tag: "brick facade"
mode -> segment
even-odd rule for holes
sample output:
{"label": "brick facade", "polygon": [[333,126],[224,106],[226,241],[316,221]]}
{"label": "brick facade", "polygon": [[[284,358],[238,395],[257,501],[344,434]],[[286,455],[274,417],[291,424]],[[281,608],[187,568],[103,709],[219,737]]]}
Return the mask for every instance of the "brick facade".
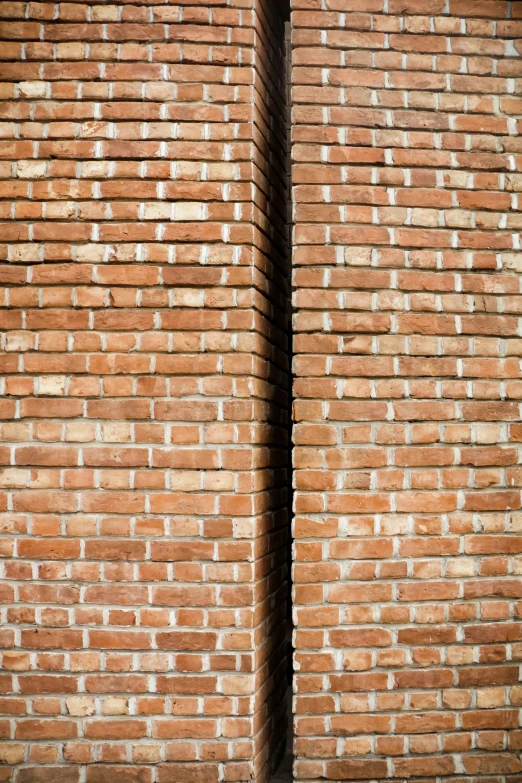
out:
{"label": "brick facade", "polygon": [[[0,761],[16,766],[15,783],[168,783],[263,780],[283,735],[286,664],[285,628],[287,521],[287,269],[284,115],[283,22],[276,4],[267,1],[162,3],[152,1],[132,3],[2,2],[2,168],[2,258],[5,395],[1,409],[3,604],[2,736],[9,740],[0,751]],[[3,766],[0,781],[12,780],[9,766]]]}
{"label": "brick facade", "polygon": [[[0,269],[2,276],[0,442],[0,648],[0,783],[266,783],[285,748],[289,527],[289,264],[285,39],[286,2],[276,0],[93,0],[4,2],[0,2]],[[293,558],[295,780],[513,782],[521,780],[522,634],[521,384],[520,255],[522,3],[492,0],[292,0],[294,475]]]}
{"label": "brick facade", "polygon": [[295,0],[293,19],[295,266],[295,517],[296,780],[460,779],[493,783],[521,779],[519,714],[522,700],[519,671],[522,658],[522,554],[519,456],[522,346],[518,195],[522,185],[520,131],[522,58],[522,3],[454,0],[376,0],[369,2]]}

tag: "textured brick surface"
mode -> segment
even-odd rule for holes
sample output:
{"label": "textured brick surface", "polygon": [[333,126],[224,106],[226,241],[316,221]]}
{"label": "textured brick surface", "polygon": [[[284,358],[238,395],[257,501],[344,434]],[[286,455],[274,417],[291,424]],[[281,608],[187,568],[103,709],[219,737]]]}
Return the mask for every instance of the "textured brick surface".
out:
{"label": "textured brick surface", "polygon": [[[1,282],[0,566],[0,783],[264,783],[285,749],[285,616],[288,533],[288,243],[286,231],[284,4],[281,0],[94,0],[50,3],[0,1],[0,265]],[[294,377],[294,458],[295,780],[300,781],[420,781],[512,783],[522,780],[522,681],[521,358],[520,228],[522,81],[522,2],[488,0],[293,0]]]}
{"label": "textured brick surface", "polygon": [[520,138],[522,3],[452,0],[293,0],[293,181],[295,196],[295,485],[296,763],[296,780],[460,779],[493,783],[520,779],[522,735],[519,729],[522,590],[522,523],[519,462],[521,382],[519,208],[522,163]]}
{"label": "textured brick surface", "polygon": [[283,81],[283,25],[277,2],[247,0],[100,2],[1,2],[0,246],[2,299],[4,397],[0,404],[1,464],[2,643],[0,780],[21,783],[169,783],[264,780],[284,736],[286,545],[286,441],[287,377],[285,292],[286,271]]}

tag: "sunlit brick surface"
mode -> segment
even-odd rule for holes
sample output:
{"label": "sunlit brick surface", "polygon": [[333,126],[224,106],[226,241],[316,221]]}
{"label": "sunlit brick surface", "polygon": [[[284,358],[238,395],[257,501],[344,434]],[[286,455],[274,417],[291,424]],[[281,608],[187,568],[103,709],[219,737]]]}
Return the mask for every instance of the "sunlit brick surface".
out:
{"label": "sunlit brick surface", "polygon": [[294,296],[295,309],[295,568],[295,776],[298,781],[412,779],[481,781],[495,783],[520,779],[522,736],[519,728],[522,590],[522,523],[519,462],[521,381],[519,194],[522,188],[520,131],[522,71],[522,3],[491,0],[293,0],[293,179],[295,203]]}
{"label": "sunlit brick surface", "polygon": [[[1,288],[0,513],[0,783],[265,783],[285,748],[286,628],[288,517],[288,284],[284,19],[283,0],[100,0],[0,2],[0,260]],[[513,783],[522,780],[522,651],[521,362],[522,358],[519,195],[522,191],[522,3],[493,0],[293,0],[294,458],[295,781]]]}
{"label": "sunlit brick surface", "polygon": [[23,783],[193,783],[264,780],[284,735],[285,638],[286,548],[286,353],[284,193],[284,119],[280,62],[283,34],[278,5],[264,0],[89,2],[1,2],[0,247],[3,310],[1,440],[2,665],[0,711],[0,781]]}

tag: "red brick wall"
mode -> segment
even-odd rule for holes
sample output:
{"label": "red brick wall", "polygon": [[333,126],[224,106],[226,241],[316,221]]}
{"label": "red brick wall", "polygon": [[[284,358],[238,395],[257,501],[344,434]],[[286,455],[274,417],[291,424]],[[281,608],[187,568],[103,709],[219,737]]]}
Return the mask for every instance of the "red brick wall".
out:
{"label": "red brick wall", "polygon": [[[284,29],[285,4],[279,0],[4,2],[0,4],[0,269],[2,277],[0,441],[0,647],[0,783],[264,783],[284,749],[288,519],[288,267]],[[522,543],[519,458],[522,345],[519,230],[522,3],[497,0],[293,0],[295,471],[294,567],[296,780],[464,779],[467,783],[513,783],[521,777]]]}
{"label": "red brick wall", "polygon": [[285,630],[287,495],[286,239],[281,227],[287,200],[281,171],[283,111],[277,81],[265,74],[281,70],[282,22],[272,3],[251,0],[90,2],[2,2],[0,176],[2,305],[4,396],[0,406],[1,423],[2,641],[0,780],[21,783],[169,783],[264,780],[283,736],[280,702],[285,688]]}
{"label": "red brick wall", "polygon": [[293,69],[295,236],[295,478],[296,490],[295,546],[296,780],[457,779],[495,783],[520,779],[522,738],[519,728],[522,596],[521,475],[519,464],[521,382],[519,208],[522,163],[520,139],[522,3],[491,0],[324,0],[293,0]]}

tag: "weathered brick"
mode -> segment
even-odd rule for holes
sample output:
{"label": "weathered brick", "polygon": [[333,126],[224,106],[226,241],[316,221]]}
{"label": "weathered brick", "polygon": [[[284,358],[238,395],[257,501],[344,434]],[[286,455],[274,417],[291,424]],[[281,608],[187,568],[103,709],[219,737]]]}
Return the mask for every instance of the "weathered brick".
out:
{"label": "weathered brick", "polygon": [[[504,342],[517,338],[520,301],[518,239],[512,232],[509,211],[518,208],[518,160],[505,175],[518,109],[507,96],[520,72],[518,49],[504,61],[503,25],[518,14],[517,3],[401,0],[360,4],[346,0],[293,0],[293,29],[294,367],[295,604],[296,780],[360,780],[509,775],[518,772],[518,758],[502,743],[516,724],[503,688],[514,680],[507,644],[517,644],[520,617],[511,602],[520,594],[513,557],[518,552],[520,495],[517,469],[520,409],[508,378],[519,379],[520,367],[510,364]],[[496,99],[506,110],[500,118],[494,108]],[[456,767],[454,753],[462,753],[462,767]],[[332,603],[341,613],[323,614]]]}
{"label": "weathered brick", "polygon": [[282,9],[274,0],[166,3],[88,2],[0,2],[2,53],[0,100],[0,197],[14,199],[12,211],[0,206],[3,328],[2,441],[13,445],[0,447],[3,576],[0,597],[6,608],[2,690],[20,697],[3,701],[13,723],[0,761],[8,766],[1,780],[136,783],[159,781],[265,780],[284,748],[285,721],[288,504],[288,263],[284,31]]}

